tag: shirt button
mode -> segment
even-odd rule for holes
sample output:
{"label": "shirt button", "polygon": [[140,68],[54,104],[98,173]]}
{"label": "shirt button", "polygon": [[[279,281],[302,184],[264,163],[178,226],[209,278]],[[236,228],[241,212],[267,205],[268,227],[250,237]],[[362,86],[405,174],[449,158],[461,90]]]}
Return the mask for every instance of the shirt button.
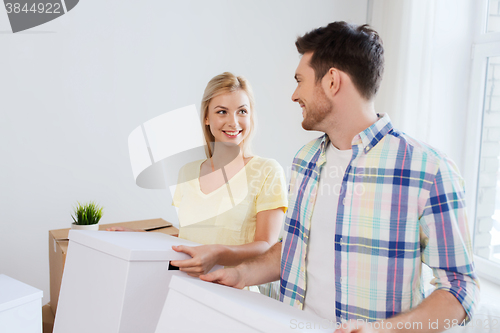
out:
{"label": "shirt button", "polygon": [[345,205],[346,199],[344,198],[343,197],[342,204]]}
{"label": "shirt button", "polygon": [[343,243],[343,238],[340,238],[340,244],[342,247]]}

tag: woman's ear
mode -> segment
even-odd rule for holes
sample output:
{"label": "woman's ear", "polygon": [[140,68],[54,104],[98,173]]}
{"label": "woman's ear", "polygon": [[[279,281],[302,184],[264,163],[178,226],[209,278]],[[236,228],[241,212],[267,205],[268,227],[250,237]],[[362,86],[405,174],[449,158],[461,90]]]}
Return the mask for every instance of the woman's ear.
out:
{"label": "woman's ear", "polygon": [[209,123],[208,118],[209,117],[205,118],[205,125],[207,125],[208,127]]}

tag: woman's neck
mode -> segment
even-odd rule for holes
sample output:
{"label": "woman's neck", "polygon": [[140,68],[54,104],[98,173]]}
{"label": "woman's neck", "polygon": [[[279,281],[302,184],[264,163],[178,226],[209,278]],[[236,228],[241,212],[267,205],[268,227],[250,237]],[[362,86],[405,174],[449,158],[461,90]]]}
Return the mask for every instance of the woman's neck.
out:
{"label": "woman's neck", "polygon": [[233,161],[238,160],[243,160],[243,153],[239,146],[224,143],[220,143],[216,142],[214,146],[214,150],[211,161],[215,169],[220,169],[218,168],[224,167],[228,165]]}

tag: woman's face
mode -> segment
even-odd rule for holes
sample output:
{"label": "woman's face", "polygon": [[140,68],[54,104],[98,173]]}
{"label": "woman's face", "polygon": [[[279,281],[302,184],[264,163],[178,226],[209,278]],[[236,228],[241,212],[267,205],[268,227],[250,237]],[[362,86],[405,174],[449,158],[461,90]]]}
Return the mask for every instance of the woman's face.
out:
{"label": "woman's face", "polygon": [[251,111],[249,98],[243,90],[238,90],[233,92],[220,95],[213,98],[209,104],[207,116],[205,120],[205,125],[210,125],[210,130],[216,142],[225,142],[240,145],[247,136],[251,128],[251,120],[250,115]]}

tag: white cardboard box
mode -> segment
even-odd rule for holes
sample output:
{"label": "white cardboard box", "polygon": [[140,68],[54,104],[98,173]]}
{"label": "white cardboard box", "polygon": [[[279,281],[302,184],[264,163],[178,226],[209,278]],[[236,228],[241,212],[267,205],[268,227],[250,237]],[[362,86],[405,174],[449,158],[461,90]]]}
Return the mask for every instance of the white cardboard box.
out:
{"label": "white cardboard box", "polygon": [[[50,276],[50,306],[54,315],[57,311],[57,306],[65,261],[69,241],[68,237],[70,228],[64,228],[66,229],[49,230],[49,254]],[[177,228],[173,227],[171,223],[159,218],[153,219],[105,224],[99,224],[99,230],[106,230],[106,228],[119,226],[133,229],[137,229],[152,232],[158,232],[171,235],[175,235],[179,232]]]}
{"label": "white cardboard box", "polygon": [[191,258],[187,254],[175,252],[171,249],[172,245],[181,245],[196,246],[200,244],[159,233],[89,231],[73,231],[69,233],[69,245],[54,326],[54,333],[154,333],[168,290],[169,281],[173,274],[188,275],[182,272],[168,269],[170,260],[181,260]]}
{"label": "white cardboard box", "polygon": [[5,275],[1,274],[0,277],[0,332],[17,333],[42,333],[42,303],[43,291],[18,281]]}
{"label": "white cardboard box", "polygon": [[170,281],[169,292],[155,333],[165,333],[169,332],[182,333],[200,332],[209,333],[249,333],[262,332],[266,333],[297,332],[334,332],[335,324],[312,314],[300,310],[258,293],[245,290],[240,290],[216,284],[205,282],[189,276],[173,276]]}

